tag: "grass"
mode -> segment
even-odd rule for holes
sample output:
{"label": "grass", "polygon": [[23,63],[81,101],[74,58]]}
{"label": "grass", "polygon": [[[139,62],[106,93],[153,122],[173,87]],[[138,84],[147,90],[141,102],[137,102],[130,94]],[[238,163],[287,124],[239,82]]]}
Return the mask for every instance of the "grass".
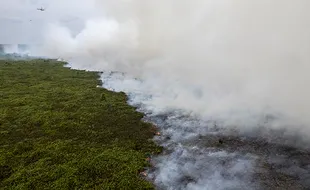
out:
{"label": "grass", "polygon": [[158,154],[162,150],[151,139],[154,134],[151,129],[152,125],[141,121],[143,114],[138,112],[126,103],[127,99],[126,94],[112,92],[102,88],[95,88],[101,83],[98,79],[98,73],[75,70],[63,67],[64,63],[51,60],[36,59],[24,61],[0,60],[0,189],[36,189],[40,190],[47,189],[153,189],[153,185],[139,177],[139,170],[147,166],[146,154]]}

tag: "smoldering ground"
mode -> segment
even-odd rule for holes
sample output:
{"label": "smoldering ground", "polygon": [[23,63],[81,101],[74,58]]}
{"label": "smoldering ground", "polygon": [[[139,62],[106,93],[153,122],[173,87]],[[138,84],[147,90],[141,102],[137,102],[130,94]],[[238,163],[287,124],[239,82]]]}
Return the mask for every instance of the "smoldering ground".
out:
{"label": "smoldering ground", "polygon": [[[139,0],[104,0],[96,2],[95,16],[86,20],[85,28],[75,35],[65,26],[57,22],[50,23],[44,33],[46,39],[43,49],[33,51],[47,56],[64,58],[75,68],[104,71],[119,71],[127,74],[102,74],[104,86],[123,91],[129,94],[131,104],[138,106],[141,111],[148,113],[146,118],[157,124],[163,133],[157,140],[170,152],[155,160],[155,170],[150,172],[150,177],[159,188],[170,189],[260,189],[279,187],[297,189],[309,187],[309,163],[303,159],[308,157],[310,122],[308,114],[310,92],[308,88],[310,81],[309,71],[310,28],[309,1],[271,0],[250,1],[242,0],[198,0],[194,2],[187,0],[169,0],[147,1]],[[219,138],[223,138],[223,147],[218,147]],[[287,148],[292,146],[305,149],[305,151]],[[291,160],[292,154],[298,156]]]}
{"label": "smoldering ground", "polygon": [[303,140],[299,138],[301,136],[290,133],[283,129],[271,130],[261,123],[261,127],[257,127],[255,131],[242,131],[228,129],[219,125],[213,120],[204,120],[188,112],[181,110],[167,109],[151,104],[160,95],[151,92],[141,91],[141,87],[144,82],[127,76],[124,74],[116,72],[104,72],[101,77],[104,82],[103,86],[114,91],[125,91],[129,96],[129,103],[138,108],[139,111],[146,113],[145,120],[153,123],[159,127],[161,134],[154,140],[166,148],[162,156],[152,158],[153,168],[149,168],[147,179],[155,183],[158,189],[306,189],[310,187],[310,150]]}

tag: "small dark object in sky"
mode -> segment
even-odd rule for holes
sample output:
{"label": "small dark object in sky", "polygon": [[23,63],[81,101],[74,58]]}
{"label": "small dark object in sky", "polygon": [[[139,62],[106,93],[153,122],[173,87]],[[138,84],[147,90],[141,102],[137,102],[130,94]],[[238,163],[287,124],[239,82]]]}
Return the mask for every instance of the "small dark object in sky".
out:
{"label": "small dark object in sky", "polygon": [[41,7],[42,8],[37,8],[37,10],[41,11],[45,11],[45,9]]}

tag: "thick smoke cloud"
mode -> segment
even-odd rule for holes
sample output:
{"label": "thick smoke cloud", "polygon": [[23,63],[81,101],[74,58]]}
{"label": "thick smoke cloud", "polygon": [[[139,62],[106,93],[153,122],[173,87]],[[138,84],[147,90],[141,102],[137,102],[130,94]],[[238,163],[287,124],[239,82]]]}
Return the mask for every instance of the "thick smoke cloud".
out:
{"label": "thick smoke cloud", "polygon": [[[305,161],[297,163],[281,145],[287,144],[306,147],[301,134],[309,140],[310,122],[308,114],[310,92],[308,88],[310,81],[307,71],[309,70],[310,29],[309,0],[292,1],[288,0],[177,0],[159,0],[155,1],[137,0],[75,0],[63,2],[59,0],[39,2],[33,1],[6,0],[0,3],[1,7],[0,24],[4,28],[0,34],[0,40],[2,44],[32,43],[36,40],[41,46],[30,46],[32,55],[62,58],[68,61],[71,67],[80,69],[104,71],[101,76],[104,87],[113,90],[126,92],[129,97],[129,103],[139,108],[139,111],[146,113],[146,120],[153,122],[160,128],[161,135],[153,139],[165,147],[165,153],[153,159],[155,167],[150,171],[148,176],[159,189],[265,189],[259,174],[272,186],[275,169],[271,169],[269,177],[265,177],[269,173],[264,164],[274,164],[272,160],[276,160],[278,169],[284,167],[294,176],[298,176],[309,187],[309,167]],[[16,45],[3,47],[5,52],[16,52]],[[44,13],[31,11],[41,6],[48,8]],[[224,147],[217,146],[223,136],[229,137],[224,140]],[[279,132],[265,129],[280,128]],[[28,19],[32,19],[32,24],[28,23]],[[236,136],[242,140],[233,140]]]}
{"label": "thick smoke cloud", "polygon": [[310,78],[308,74],[310,53],[310,16],[308,10],[310,2],[306,0],[293,1],[287,0],[258,1],[234,0],[200,0],[194,1],[182,0],[178,1],[170,0],[147,1],[139,0],[105,0],[97,2],[98,9],[102,10],[102,14],[88,21],[85,28],[76,36],[71,35],[67,27],[51,24],[46,33],[46,51],[49,55],[58,56],[72,61],[76,67],[100,70],[116,70],[127,73],[145,80],[145,90],[165,94],[159,98],[154,100],[153,104],[190,111],[203,117],[223,121],[225,125],[247,128],[257,125],[261,118],[268,114],[281,118],[274,122],[271,127],[283,126],[284,123],[294,130],[309,131],[310,118],[307,112],[310,106],[309,95]]}

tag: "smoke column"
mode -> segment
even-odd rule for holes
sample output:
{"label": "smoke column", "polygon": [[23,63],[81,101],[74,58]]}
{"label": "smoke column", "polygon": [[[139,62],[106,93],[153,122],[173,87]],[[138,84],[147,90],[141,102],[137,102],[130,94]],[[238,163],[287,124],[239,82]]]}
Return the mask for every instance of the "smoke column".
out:
{"label": "smoke column", "polygon": [[67,28],[56,23],[49,26],[46,33],[45,53],[52,56],[58,56],[71,61],[75,67],[85,68],[97,70],[114,70],[121,71],[144,80],[145,90],[162,94],[161,98],[154,98],[152,103],[166,107],[185,110],[204,118],[210,118],[222,121],[224,126],[232,126],[244,129],[255,127],[262,117],[271,113],[279,119],[269,127],[283,127],[285,123],[287,128],[294,131],[309,132],[309,123],[310,91],[308,87],[310,83],[309,69],[310,31],[310,14],[308,10],[310,2],[306,0],[293,1],[289,0],[262,0],[258,1],[234,0],[199,0],[195,1],[183,0],[178,1],[170,0],[147,1],[141,0],[105,0],[97,2],[97,7],[103,12],[94,18],[87,21],[83,30],[74,37]]}
{"label": "smoke column", "polygon": [[[129,98],[128,102],[146,114],[145,120],[153,122],[159,127],[161,135],[153,139],[166,148],[162,155],[151,159],[155,166],[148,171],[148,178],[160,189],[208,190],[241,189],[300,189],[310,187],[310,154],[283,145],[287,144],[309,149],[310,120],[308,116],[309,100],[309,74],[310,25],[309,0],[292,1],[288,0],[177,0],[100,0],[36,1],[2,0],[0,4],[1,15],[0,21],[3,31],[0,35],[1,44],[12,44],[0,46],[2,53],[26,53],[32,56],[59,58],[66,60],[71,68],[102,71],[101,77],[104,87],[116,91],[125,91]],[[43,12],[35,10],[41,6],[47,9]],[[219,146],[219,137],[224,144]],[[27,44],[25,48],[17,44]]]}

